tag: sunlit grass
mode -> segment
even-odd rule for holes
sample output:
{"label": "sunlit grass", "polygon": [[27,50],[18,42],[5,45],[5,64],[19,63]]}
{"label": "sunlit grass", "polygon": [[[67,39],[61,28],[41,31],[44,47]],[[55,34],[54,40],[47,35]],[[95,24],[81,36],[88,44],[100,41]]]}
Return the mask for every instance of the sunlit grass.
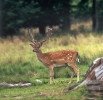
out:
{"label": "sunlit grass", "polygon": [[[19,79],[16,81],[17,79],[10,78],[9,76],[14,76],[14,78],[19,76],[19,77],[23,76],[23,75],[28,77],[28,80],[25,78],[24,80],[29,81],[29,78],[32,77],[45,77],[49,78],[49,70],[37,59],[36,55],[32,50],[31,46],[28,44],[30,44],[29,40],[25,41],[22,40],[18,37],[14,36],[13,38],[2,39],[2,40],[0,43],[0,76],[1,80],[0,81],[9,81],[19,82]],[[87,35],[86,36],[81,33],[80,33],[75,37],[69,34],[63,36],[55,37],[54,36],[49,39],[49,40],[45,42],[41,49],[42,49],[42,52],[50,52],[57,51],[61,50],[70,49],[78,51],[78,52],[80,56],[80,64],[78,64],[78,67],[80,67],[82,74],[86,72],[90,65],[91,65],[92,61],[98,57],[102,57],[103,55],[103,35],[99,35],[91,33]],[[56,72],[55,77],[70,77],[70,73],[68,68],[66,68],[62,68],[62,72],[61,70]],[[86,66],[88,67],[83,67],[81,66]],[[5,78],[8,76],[9,78]],[[22,78],[20,79],[21,81],[22,79]],[[67,70],[67,69],[68,69],[68,73]]]}

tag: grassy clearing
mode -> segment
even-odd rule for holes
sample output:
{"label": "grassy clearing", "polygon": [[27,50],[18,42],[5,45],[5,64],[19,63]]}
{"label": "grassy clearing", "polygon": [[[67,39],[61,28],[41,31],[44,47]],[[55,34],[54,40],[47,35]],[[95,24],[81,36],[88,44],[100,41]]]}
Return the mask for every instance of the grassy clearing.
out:
{"label": "grassy clearing", "polygon": [[[42,78],[49,78],[49,74],[48,70],[37,58],[35,53],[31,51],[33,50],[32,49],[29,44],[31,43],[28,41],[23,41],[18,37],[15,37],[11,38],[5,39],[0,42],[0,78],[0,82],[4,81],[11,82],[17,82],[21,81],[25,82],[29,82],[31,77]],[[44,44],[42,48],[41,48],[43,52],[49,52],[61,50],[68,49],[72,49],[78,51],[80,56],[81,63],[79,64],[77,63],[81,70],[81,75],[85,73],[90,65],[91,65],[92,61],[98,57],[102,57],[103,55],[103,35],[89,34],[86,36],[82,35],[84,34],[79,34],[75,37],[70,35],[66,35],[57,37],[53,37],[45,43]],[[61,68],[55,69],[55,77],[70,77],[70,73],[68,68],[67,67],[65,68]]]}
{"label": "grassy clearing", "polygon": [[[23,100],[27,99],[28,100],[40,99],[50,100],[54,99],[69,100],[83,100],[87,97],[88,93],[85,88],[85,87],[79,89],[73,92],[68,92],[70,93],[64,94],[62,91],[64,88],[69,86],[67,83],[69,79],[70,75],[70,71],[68,67],[60,68],[55,68],[55,76],[56,84],[54,85],[48,85],[49,81],[49,70],[37,59],[36,55],[32,50],[32,49],[29,44],[30,44],[29,39],[25,39],[21,37],[20,37],[15,36],[11,38],[9,37],[5,39],[0,38],[0,82],[16,83],[23,82],[21,83],[27,82],[31,82],[33,86],[28,87],[10,88],[0,87],[0,100],[5,100],[5,99],[9,100],[13,100],[18,99]],[[72,35],[64,33],[61,35],[54,33],[51,39],[44,43],[44,44],[41,48],[43,52],[49,52],[67,49],[72,49],[78,51],[80,56],[80,63],[77,63],[77,65],[80,69],[81,70],[80,77],[82,79],[84,74],[88,69],[94,59],[98,58],[103,56],[103,36],[102,34],[98,34],[88,31],[90,30],[88,25],[87,23],[85,27],[82,26],[77,29],[73,26],[72,32],[71,30]],[[44,83],[40,84],[39,84],[35,82],[35,79],[40,79]],[[85,31],[85,35],[81,34],[84,29],[84,28],[89,30]],[[76,74],[75,76],[74,81],[71,85],[75,84],[76,78]],[[77,34],[74,32],[77,31]]]}
{"label": "grassy clearing", "polygon": [[60,79],[60,78],[56,80],[56,84],[51,85],[47,84],[37,84],[35,87],[35,85],[28,87],[11,88],[2,88],[2,91],[0,88],[0,100],[18,100],[16,99],[25,100],[74,100],[72,99],[77,100],[85,100],[88,94],[87,89],[86,91],[85,87],[83,87],[77,90],[72,92],[66,93],[63,92],[65,88],[69,87],[68,86],[67,81],[68,83],[68,79],[64,78],[65,79]]}

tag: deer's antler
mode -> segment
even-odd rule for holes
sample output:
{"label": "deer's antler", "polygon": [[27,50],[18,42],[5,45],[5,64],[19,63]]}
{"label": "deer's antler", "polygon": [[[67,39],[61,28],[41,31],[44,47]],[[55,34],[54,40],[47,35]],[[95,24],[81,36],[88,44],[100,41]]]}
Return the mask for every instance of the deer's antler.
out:
{"label": "deer's antler", "polygon": [[40,43],[43,43],[49,39],[51,37],[52,33],[52,28],[48,28],[48,32],[45,40],[44,40]]}
{"label": "deer's antler", "polygon": [[47,40],[48,39],[51,37],[52,33],[52,28],[48,28]]}
{"label": "deer's antler", "polygon": [[32,39],[33,40],[30,42],[35,43],[38,41],[34,39],[32,32],[32,28],[31,27],[28,31]]}

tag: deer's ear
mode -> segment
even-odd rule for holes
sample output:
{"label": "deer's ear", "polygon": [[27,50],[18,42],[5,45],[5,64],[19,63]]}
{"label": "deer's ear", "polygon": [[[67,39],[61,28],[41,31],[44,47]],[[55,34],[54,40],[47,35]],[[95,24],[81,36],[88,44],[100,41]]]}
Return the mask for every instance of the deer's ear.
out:
{"label": "deer's ear", "polygon": [[33,48],[33,44],[29,44],[32,46]]}

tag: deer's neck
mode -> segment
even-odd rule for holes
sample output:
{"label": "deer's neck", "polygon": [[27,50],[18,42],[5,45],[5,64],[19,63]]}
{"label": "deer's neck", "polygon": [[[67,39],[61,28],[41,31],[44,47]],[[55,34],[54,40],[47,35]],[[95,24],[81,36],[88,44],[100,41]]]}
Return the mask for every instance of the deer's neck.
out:
{"label": "deer's neck", "polygon": [[38,50],[38,52],[36,52],[37,56],[40,61],[44,58],[44,55],[41,50]]}

